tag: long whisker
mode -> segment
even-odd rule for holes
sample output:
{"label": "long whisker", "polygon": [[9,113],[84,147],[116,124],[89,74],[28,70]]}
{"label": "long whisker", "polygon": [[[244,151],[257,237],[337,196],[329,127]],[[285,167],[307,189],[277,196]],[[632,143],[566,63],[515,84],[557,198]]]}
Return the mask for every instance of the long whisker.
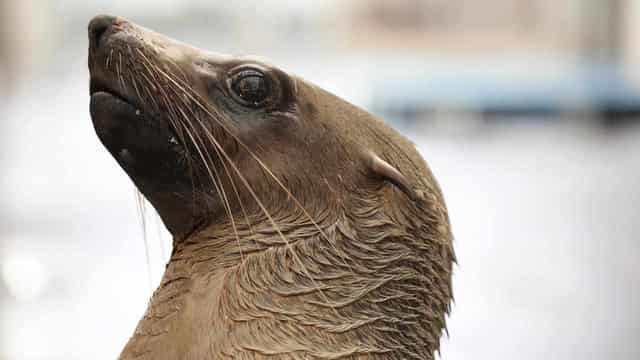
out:
{"label": "long whisker", "polygon": [[[220,161],[223,167],[225,173],[232,187],[244,218],[247,225],[251,234],[255,235],[252,224],[248,217],[247,213],[236,185],[225,162],[226,161]],[[186,109],[188,109],[193,119],[199,121],[201,126],[204,126],[189,104],[187,99],[180,96],[180,94],[176,94],[178,98],[182,99],[182,103]],[[169,58],[168,61],[173,67],[178,70],[182,76],[182,78],[178,77],[173,74],[175,78],[185,82],[186,75],[183,71],[179,65]],[[218,159],[222,160],[218,147],[214,146]],[[146,61],[150,62],[148,58],[141,52],[140,52],[142,56],[146,59]],[[207,132],[206,135],[211,136],[211,134]],[[189,122],[188,120],[185,114],[185,119]],[[182,87],[178,89],[183,90]]]}
{"label": "long whisker", "polygon": [[[223,161],[218,147],[214,146],[218,159],[220,159],[225,173],[233,190],[241,210],[243,216],[251,234],[255,235],[252,224],[248,217],[247,213],[234,180],[230,173],[225,161]],[[179,93],[175,92],[176,97],[180,99],[184,108],[188,109],[193,119],[199,121],[201,126],[203,126],[198,116],[194,112],[191,106],[189,106],[188,99],[181,97]],[[182,79],[174,74],[168,74],[173,76],[168,77],[183,80],[187,77],[178,64],[176,64],[173,60],[169,59],[169,63],[174,66],[174,68],[178,70],[182,76]],[[183,114],[188,125],[190,122],[185,113]],[[149,59],[141,52],[140,53],[149,63]],[[210,132],[206,132],[205,135],[211,136]],[[198,134],[193,127],[192,128],[196,134]]]}
{"label": "long whisker", "polygon": [[152,292],[152,281],[150,259],[149,246],[147,233],[146,218],[146,213],[145,200],[141,193],[136,189],[135,190],[136,202],[138,206],[138,214],[140,218],[142,231],[143,235],[147,272],[149,291]]}
{"label": "long whisker", "polygon": [[[149,245],[146,221],[146,209],[145,200],[141,193],[136,188],[135,193],[137,206],[140,219],[144,245],[149,291],[152,292],[152,274],[150,256]],[[124,91],[126,85],[122,70],[123,70],[122,63],[122,56],[120,51],[118,51],[118,61],[115,65],[116,76],[121,87]],[[108,55],[107,62],[110,64],[113,53],[113,48]],[[133,83],[135,83],[133,74],[129,73]]]}
{"label": "long whisker", "polygon": [[109,69],[109,65],[110,65],[113,52],[113,49],[111,49],[108,56],[107,57],[105,67],[108,71]]}
{"label": "long whisker", "polygon": [[[185,121],[180,121],[180,118],[176,118],[175,120],[182,125],[182,129],[186,132],[204,164],[206,169],[228,217],[229,217],[240,251],[240,256],[243,262],[244,260],[244,255],[241,249],[241,244],[239,235],[230,204],[220,177],[215,166],[208,166],[210,162],[213,165],[213,160],[198,132],[194,129],[187,115],[181,106],[174,105],[176,110],[169,113],[174,114],[180,113]],[[166,103],[176,103],[169,101],[167,92],[162,91],[162,95]],[[159,71],[158,67],[154,66],[155,71]]]}
{"label": "long whisker", "polygon": [[[248,217],[246,210],[243,204],[242,199],[239,193],[238,189],[225,161],[222,161],[222,157],[218,148],[219,147],[214,146],[214,149],[223,167],[223,169],[232,187],[239,204],[242,213],[251,234],[255,236],[252,224]],[[199,122],[200,126],[203,126],[198,116],[194,112],[188,104],[183,100],[183,104],[189,111],[193,119],[195,119]],[[204,132],[209,137],[211,136],[210,132]]]}
{"label": "long whisker", "polygon": [[161,258],[163,263],[164,263],[168,260],[166,257],[166,252],[164,244],[165,244],[163,239],[162,232],[162,226],[159,220],[159,216],[157,212],[155,212],[155,216],[153,216],[155,228],[156,228],[156,233],[160,247]]}
{"label": "long whisker", "polygon": [[[322,238],[324,238],[342,259],[343,264],[352,271],[354,270],[347,262],[348,256],[337,249],[333,243],[318,224],[299,201],[277,177],[242,140],[237,137],[219,118],[225,115],[219,113],[215,114],[212,114],[208,107],[204,106],[195,93],[188,84],[184,84],[181,86],[178,82],[161,70],[161,74],[163,75],[186,95],[211,118],[219,124],[223,130],[231,136],[242,146],[244,150],[248,152],[251,156],[257,162],[288,196],[293,200],[295,205],[302,211],[305,216],[319,232]],[[212,138],[214,137],[210,134],[209,134]],[[206,131],[207,129],[203,126]]]}
{"label": "long whisker", "polygon": [[124,79],[122,75],[123,70],[122,61],[122,55],[120,51],[118,51],[118,62],[116,66],[117,66],[118,77],[121,88],[122,89],[124,90],[126,88],[125,85]]}
{"label": "long whisker", "polygon": [[[215,151],[218,159],[222,165],[225,173],[234,191],[237,200],[246,223],[252,235],[254,235],[254,233],[251,222],[249,219],[238,190],[225,162],[222,157],[218,148],[214,146]],[[193,119],[197,119],[200,125],[203,126],[198,117],[193,111],[189,105],[183,100],[184,107],[188,109],[191,114]],[[196,134],[198,133],[189,120],[188,116],[181,110],[185,119],[187,124],[189,124]],[[240,240],[236,231],[236,236],[238,240],[238,244],[240,249]],[[234,232],[235,230],[234,220],[232,218],[232,225],[234,225]],[[198,134],[198,137],[203,144],[204,142]],[[242,250],[240,250],[241,256],[242,258]],[[210,135],[209,134],[205,132],[206,135]]]}
{"label": "long whisker", "polygon": [[[150,77],[158,80],[158,75],[149,65],[150,63],[153,68],[156,68],[139,49],[135,49],[146,61],[139,62],[144,68],[146,72],[140,71],[140,74],[147,84],[144,88],[150,99],[154,105],[154,109],[159,112],[162,111],[154,96],[152,95],[151,91],[157,89],[156,83],[150,80]],[[192,207],[195,207],[196,201],[196,196],[194,176],[193,158],[189,147],[185,147],[184,149],[188,167],[192,186]],[[183,132],[184,126],[179,126],[170,114],[167,117],[172,127],[175,131],[181,143],[186,143]],[[171,105],[165,104],[165,108]]]}
{"label": "long whisker", "polygon": [[[209,137],[213,145],[219,149],[222,154],[256,202],[261,210],[265,215],[272,226],[279,236],[284,242],[287,248],[290,252],[293,258],[300,266],[305,275],[307,276],[317,289],[319,293],[325,300],[327,305],[332,308],[336,315],[339,315],[336,309],[317,283],[313,276],[309,272],[307,268],[293,247],[258,196],[242,173],[220,144],[210,132],[210,130],[198,121],[204,131],[210,135]],[[195,96],[191,94],[192,89],[188,86],[189,92],[185,87],[180,85],[175,79],[161,69],[157,68],[155,69],[175,86],[192,101],[202,109],[209,116],[221,125],[224,130],[236,139],[248,152],[252,153],[250,149],[236,136],[214,115],[201,102],[197,100]],[[150,62],[142,52],[138,50],[145,60]],[[283,186],[282,182],[277,182]]]}
{"label": "long whisker", "polygon": [[[231,207],[222,183],[215,166],[210,166],[204,157],[202,152],[191,132],[187,129],[185,129],[190,137],[193,144],[196,148],[202,160],[205,164],[205,166],[214,185],[220,196],[221,193],[221,201],[222,201],[228,216],[231,222],[232,226],[238,245],[242,261],[244,261],[244,256],[241,247],[240,239],[236,224],[233,216]],[[198,133],[192,128],[194,134],[195,133],[206,152],[210,162],[213,164],[211,157]],[[179,106],[179,109],[184,117],[185,123],[191,126],[187,116]]]}

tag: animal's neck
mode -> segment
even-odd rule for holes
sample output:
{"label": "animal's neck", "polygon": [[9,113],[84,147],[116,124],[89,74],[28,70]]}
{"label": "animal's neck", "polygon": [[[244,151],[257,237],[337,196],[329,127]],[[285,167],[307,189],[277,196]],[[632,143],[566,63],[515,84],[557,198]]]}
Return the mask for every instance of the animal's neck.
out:
{"label": "animal's neck", "polygon": [[[146,312],[121,355],[120,359],[161,359],[206,358],[204,353],[199,353],[198,357],[193,357],[194,351],[201,351],[201,347],[193,345],[212,343],[214,335],[221,332],[219,327],[222,323],[216,314],[221,292],[231,259],[226,250],[231,246],[227,242],[210,239],[200,244],[194,243],[184,243],[174,244],[174,250],[158,288],[154,293]],[[203,338],[208,335],[211,339]]]}
{"label": "animal's neck", "polygon": [[[122,360],[142,355],[152,359],[216,358],[227,356],[252,359],[270,355],[270,359],[289,358],[362,358],[376,354],[386,354],[385,358],[411,358],[430,359],[437,348],[450,293],[448,275],[436,268],[445,264],[432,264],[425,255],[437,260],[447,249],[425,247],[421,239],[413,239],[406,229],[395,228],[393,221],[371,209],[358,214],[351,214],[319,227],[306,221],[279,221],[280,233],[272,227],[238,229],[238,237],[232,228],[201,235],[187,242],[177,243],[163,279],[133,337],[123,352]],[[358,222],[357,216],[367,217],[367,223]]]}

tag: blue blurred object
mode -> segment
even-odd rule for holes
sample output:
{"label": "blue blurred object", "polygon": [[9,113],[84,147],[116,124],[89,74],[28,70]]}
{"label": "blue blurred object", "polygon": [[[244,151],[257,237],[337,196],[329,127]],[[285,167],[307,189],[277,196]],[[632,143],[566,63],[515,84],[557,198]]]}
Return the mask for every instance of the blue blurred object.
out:
{"label": "blue blurred object", "polygon": [[393,120],[408,122],[418,120],[420,115],[438,111],[465,111],[482,114],[488,117],[519,116],[554,117],[568,113],[586,113],[615,118],[640,114],[640,91],[632,86],[626,78],[622,67],[615,63],[531,61],[517,60],[485,63],[445,61],[440,60],[420,67],[419,71],[401,76],[380,74],[374,82],[371,107],[373,111]]}

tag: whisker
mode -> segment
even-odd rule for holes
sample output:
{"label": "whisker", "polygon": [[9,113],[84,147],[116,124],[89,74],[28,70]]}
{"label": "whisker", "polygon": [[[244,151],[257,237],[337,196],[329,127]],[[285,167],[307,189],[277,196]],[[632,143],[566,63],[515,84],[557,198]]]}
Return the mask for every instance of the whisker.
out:
{"label": "whisker", "polygon": [[[248,217],[247,213],[238,189],[231,175],[227,165],[225,161],[222,161],[222,158],[220,152],[216,146],[214,146],[214,150],[215,150],[218,157],[221,161],[220,161],[232,187],[239,204],[242,213],[251,234],[255,236],[252,224]],[[200,122],[199,118],[189,106],[186,106],[189,110],[194,119]],[[206,132],[205,135],[211,136],[210,132]],[[183,102],[184,105],[188,105]]]}
{"label": "whisker", "polygon": [[150,256],[148,238],[146,228],[147,230],[146,221],[146,213],[145,200],[142,194],[138,190],[134,188],[138,210],[138,214],[140,218],[142,231],[143,235],[147,272],[149,291],[153,292],[151,271]]}
{"label": "whisker", "polygon": [[[186,132],[204,164],[221,202],[231,222],[234,233],[240,249],[240,239],[236,224],[232,212],[231,206],[216,168],[213,166],[209,166],[209,162],[213,165],[213,161],[210,154],[206,149],[202,140],[198,133],[192,127],[193,133],[185,124],[192,126],[187,115],[181,107],[176,105],[172,107],[170,106],[175,102],[170,102],[167,92],[161,90],[162,96],[169,111],[169,118],[173,119],[175,116],[178,123],[182,124],[181,128]],[[176,109],[180,112],[186,122],[181,122],[177,116]],[[244,261],[244,253],[240,250],[240,255],[242,260]],[[203,145],[202,147],[205,151],[204,154],[199,144],[199,143]],[[172,123],[174,128],[177,128],[176,124]],[[195,134],[199,141],[197,141],[193,134]],[[158,66],[153,68],[158,71]],[[209,161],[205,158],[205,152],[207,157]]]}
{"label": "whisker", "polygon": [[[215,166],[209,166],[209,165],[192,134],[187,127],[185,128],[201,158],[218,193],[229,218],[240,250],[240,255],[243,262],[244,260],[244,256],[241,248],[241,244],[234,217],[233,216],[231,206]],[[204,143],[196,131],[192,129],[202,144],[212,165],[214,164],[209,153],[204,146]],[[184,112],[181,107],[178,107],[185,119],[187,124],[191,125],[187,116]]]}
{"label": "whisker", "polygon": [[[335,245],[324,232],[319,225],[313,218],[299,201],[279,179],[273,173],[246,144],[228,129],[227,125],[222,122],[218,117],[224,117],[224,115],[214,110],[217,114],[212,114],[208,107],[205,106],[197,99],[198,95],[194,92],[193,96],[187,89],[193,91],[188,83],[181,86],[173,79],[165,73],[161,72],[166,78],[176,86],[207,114],[211,118],[218,123],[225,132],[236,140],[267,173],[289,197],[293,200],[295,205],[298,207],[321,235],[337,253],[342,260],[343,265],[344,265],[353,272],[354,270],[346,260],[349,259],[347,255],[337,249]],[[208,130],[204,126],[203,129]]]}
{"label": "whisker", "polygon": [[[219,153],[223,155],[222,161],[226,160],[238,177],[244,186],[256,202],[261,211],[267,218],[273,228],[285,244],[295,262],[299,264],[302,271],[305,275],[314,285],[320,295],[329,307],[339,316],[335,307],[318,284],[314,277],[310,273],[306,266],[293,247],[291,243],[283,233],[280,227],[264,205],[240,170],[206,126],[196,117],[195,119],[209,139],[212,145],[219,150]],[[222,129],[238,142],[245,150],[251,154],[254,159],[259,160],[255,154],[234,134],[227,127],[219,118],[224,117],[224,115],[219,113],[215,115],[197,99],[197,94],[192,94],[193,89],[189,85],[183,86],[175,79],[165,71],[156,66],[138,49],[138,52],[146,63],[155,69],[158,75],[162,76],[174,86],[190,100],[206,113],[209,117],[218,123]],[[271,171],[267,171],[285,191],[291,198],[295,198],[287,188],[275,176]],[[325,234],[305,210],[305,213],[324,237],[328,240]],[[164,98],[168,98],[162,87],[163,86],[157,86]],[[176,116],[171,107],[167,107],[170,116]],[[258,162],[262,168],[266,167],[260,160]],[[297,207],[302,205],[296,200]],[[329,241],[330,245],[335,248],[335,245]]]}
{"label": "whisker", "polygon": [[[337,315],[337,311],[326,295],[317,284],[300,258],[293,248],[291,244],[282,232],[280,228],[241,172],[216,139],[211,134],[210,139],[216,148],[217,147],[236,173],[243,184],[250,193],[275,230],[284,242],[295,260],[300,265],[302,270],[305,274],[314,284],[319,292],[326,302],[328,306],[332,308]],[[224,124],[218,119],[188,91],[174,79],[161,69],[156,68],[160,74],[177,87],[215,121],[219,123],[224,130],[241,144],[243,144],[240,139],[228,130]],[[199,122],[205,133],[210,133],[209,129]],[[253,152],[245,145],[242,146],[250,153]],[[279,185],[283,183],[278,181]],[[188,87],[190,91],[192,89]]]}
{"label": "whisker", "polygon": [[[141,71],[140,73],[147,84],[144,88],[150,99],[153,102],[155,111],[161,111],[160,105],[158,103],[155,96],[153,96],[150,89],[156,90],[156,84],[151,81],[148,77],[157,78],[158,76],[143,60],[142,64],[147,73]],[[192,207],[195,207],[196,202],[193,159],[190,149],[188,147],[184,147],[185,155],[185,160],[186,158],[192,185]],[[186,143],[182,129],[185,126],[179,126],[171,114],[166,114],[170,124],[176,133],[181,143]],[[146,59],[143,53],[138,49],[135,50]]]}
{"label": "whisker", "polygon": [[156,211],[154,216],[153,217],[154,220],[158,241],[160,245],[160,249],[162,261],[165,264],[168,260],[166,256],[166,252],[164,244],[164,242],[162,234],[162,226],[159,220],[159,215]]}
{"label": "whisker", "polygon": [[112,50],[111,48],[108,56],[106,60],[106,68],[109,69],[109,66],[111,62],[111,60],[113,53],[113,47]]}

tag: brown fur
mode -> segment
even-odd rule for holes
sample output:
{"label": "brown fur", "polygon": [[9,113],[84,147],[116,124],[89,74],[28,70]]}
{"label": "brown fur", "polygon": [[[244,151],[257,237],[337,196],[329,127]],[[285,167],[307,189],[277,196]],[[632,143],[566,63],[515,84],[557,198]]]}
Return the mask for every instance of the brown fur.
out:
{"label": "brown fur", "polygon": [[[374,116],[305,81],[260,62],[281,79],[281,94],[277,108],[264,117],[277,125],[243,125],[251,122],[234,120],[234,115],[225,114],[215,97],[206,98],[203,83],[191,66],[203,53],[118,19],[117,31],[136,35],[122,41],[135,49],[124,60],[133,68],[142,60],[136,50],[189,86],[194,95],[181,109],[175,97],[168,98],[176,107],[156,105],[159,113],[189,109],[186,123],[173,124],[175,132],[206,119],[206,128],[191,127],[198,138],[206,138],[209,131],[221,145],[215,148],[210,141],[188,141],[181,137],[190,160],[193,185],[189,196],[177,195],[179,191],[151,191],[147,181],[131,171],[114,155],[161,215],[174,237],[174,249],[164,276],[134,334],[119,358],[125,359],[434,359],[452,298],[451,272],[454,254],[446,207],[436,180],[412,144]],[[203,161],[215,168],[210,174],[225,197],[205,181]],[[91,48],[92,77],[98,72],[92,62],[101,59],[98,50]],[[133,85],[124,84],[118,91],[131,97]],[[242,61],[226,57],[214,66]],[[102,128],[94,114],[94,122],[99,135]],[[199,110],[193,104],[199,100],[206,105]],[[182,53],[179,60],[164,53]],[[193,154],[200,150],[207,154],[199,159]],[[130,69],[132,77],[142,77]],[[108,148],[110,141],[100,137]],[[185,201],[195,208],[184,208]]]}

